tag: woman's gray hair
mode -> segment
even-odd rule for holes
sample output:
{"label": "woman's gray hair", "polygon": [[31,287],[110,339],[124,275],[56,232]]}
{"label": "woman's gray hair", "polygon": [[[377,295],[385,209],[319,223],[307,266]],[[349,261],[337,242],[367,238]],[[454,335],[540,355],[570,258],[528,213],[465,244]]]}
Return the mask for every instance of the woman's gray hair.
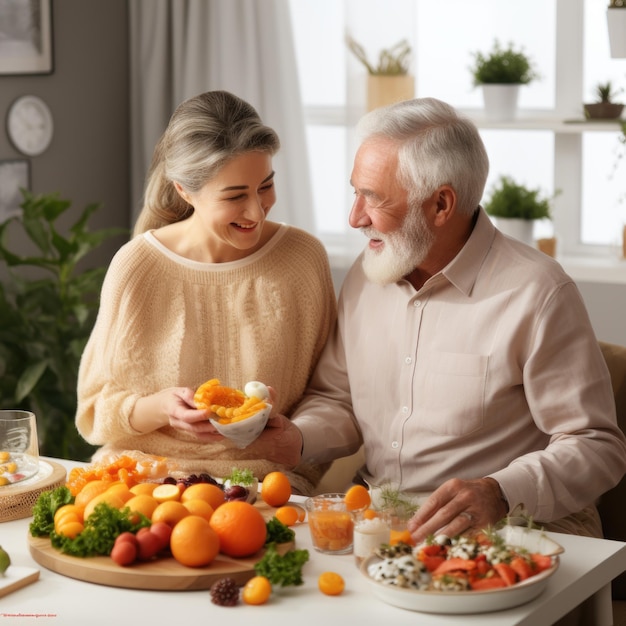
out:
{"label": "woman's gray hair", "polygon": [[273,155],[280,149],[280,141],[275,131],[263,124],[257,112],[249,103],[226,91],[210,91],[191,98],[180,104],[174,112],[166,129],[155,148],[144,194],[144,204],[134,229],[134,235],[165,225],[183,220],[193,213],[193,207],[183,200],[175,189],[174,182],[178,183],[187,193],[197,192],[219,172],[231,159],[246,153],[256,151]]}
{"label": "woman's gray hair", "polygon": [[457,209],[461,214],[472,215],[482,199],[489,169],[489,162],[486,150],[477,128],[472,121],[458,113],[452,106],[434,98],[420,98],[401,102],[371,111],[360,120],[356,130],[362,140],[375,136],[382,136],[398,142],[398,180],[408,193],[409,206],[420,204],[440,186],[446,184],[452,186],[457,194]]}

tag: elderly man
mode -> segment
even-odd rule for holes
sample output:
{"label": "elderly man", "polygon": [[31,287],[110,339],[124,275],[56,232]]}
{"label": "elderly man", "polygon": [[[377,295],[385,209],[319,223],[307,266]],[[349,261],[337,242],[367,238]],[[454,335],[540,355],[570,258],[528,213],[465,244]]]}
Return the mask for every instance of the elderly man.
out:
{"label": "elderly man", "polygon": [[369,484],[395,483],[401,490],[422,496],[422,504],[408,526],[417,542],[438,531],[451,536],[494,523],[517,510],[549,529],[601,537],[601,525],[593,502],[620,480],[626,469],[626,440],[617,425],[609,375],[577,286],[552,258],[498,232],[479,205],[488,173],[488,157],[476,127],[444,102],[425,97],[371,112],[359,122],[362,142],[356,154],[351,180],[355,195],[349,223],[368,238],[366,248],[350,270],[341,289],[338,323],[317,367],[308,392],[291,419],[302,435],[302,460],[320,463],[355,452],[363,441],[366,462],[361,475]]}

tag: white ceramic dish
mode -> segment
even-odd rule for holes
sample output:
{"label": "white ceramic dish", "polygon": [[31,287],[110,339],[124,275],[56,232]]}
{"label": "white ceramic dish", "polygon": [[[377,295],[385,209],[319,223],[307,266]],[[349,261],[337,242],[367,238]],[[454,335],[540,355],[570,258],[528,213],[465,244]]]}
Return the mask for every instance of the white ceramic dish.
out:
{"label": "white ceramic dish", "polygon": [[368,573],[369,566],[380,559],[374,555],[361,563],[360,572],[367,580],[374,594],[384,602],[397,607],[420,612],[443,614],[470,614],[490,612],[507,609],[529,602],[539,595],[546,587],[550,578],[559,567],[559,556],[564,549],[541,531],[531,530],[521,527],[507,526],[498,532],[509,545],[525,548],[530,551],[550,555],[552,559],[552,567],[511,587],[480,591],[441,592],[435,591],[420,591],[386,585],[374,580]]}
{"label": "white ceramic dish", "polygon": [[213,425],[220,434],[232,441],[240,448],[244,448],[254,441],[263,431],[268,420],[273,406],[268,403],[265,408],[250,417],[240,421],[227,424],[221,424],[216,420],[212,418],[210,420]]}

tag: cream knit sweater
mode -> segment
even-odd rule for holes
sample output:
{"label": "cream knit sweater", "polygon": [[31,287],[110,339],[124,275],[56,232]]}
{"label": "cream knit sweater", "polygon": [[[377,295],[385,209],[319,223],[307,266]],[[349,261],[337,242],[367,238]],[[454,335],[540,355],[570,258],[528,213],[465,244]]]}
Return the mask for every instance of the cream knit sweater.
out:
{"label": "cream knit sweater", "polygon": [[[182,472],[207,472],[216,477],[227,476],[234,467],[251,469],[260,480],[269,471],[286,469],[255,455],[254,442],[242,451],[226,440],[220,444],[200,442],[190,434],[167,426],[146,434],[137,433],[128,423],[137,398],[174,386],[195,388],[210,378],[218,378],[221,384],[242,389],[247,381],[258,380],[277,389],[276,411],[289,416],[305,389],[336,316],[335,296],[326,252],[319,241],[302,230],[283,225],[263,248],[241,261],[216,264],[197,263],[173,254],[149,232],[126,243],[113,258],[104,282],[98,318],[83,355],[79,371],[76,425],[82,436],[92,444],[102,446],[93,459],[130,450],[168,457]],[[305,465],[289,473],[295,491],[311,493],[327,467]]]}

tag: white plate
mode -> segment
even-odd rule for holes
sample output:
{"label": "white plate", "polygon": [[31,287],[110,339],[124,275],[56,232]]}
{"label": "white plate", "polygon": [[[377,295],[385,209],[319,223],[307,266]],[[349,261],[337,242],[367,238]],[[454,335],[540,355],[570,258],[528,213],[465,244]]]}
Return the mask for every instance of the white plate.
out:
{"label": "white plate", "polygon": [[540,531],[530,530],[520,527],[508,526],[499,531],[508,545],[526,548],[528,551],[552,555],[552,567],[511,587],[479,591],[442,592],[436,591],[421,591],[385,585],[372,579],[368,573],[368,566],[380,559],[374,555],[361,563],[360,570],[370,585],[374,594],[380,599],[393,606],[420,612],[444,614],[468,614],[489,612],[507,609],[529,602],[539,595],[546,587],[550,578],[559,567],[559,554],[563,553],[563,548]]}

